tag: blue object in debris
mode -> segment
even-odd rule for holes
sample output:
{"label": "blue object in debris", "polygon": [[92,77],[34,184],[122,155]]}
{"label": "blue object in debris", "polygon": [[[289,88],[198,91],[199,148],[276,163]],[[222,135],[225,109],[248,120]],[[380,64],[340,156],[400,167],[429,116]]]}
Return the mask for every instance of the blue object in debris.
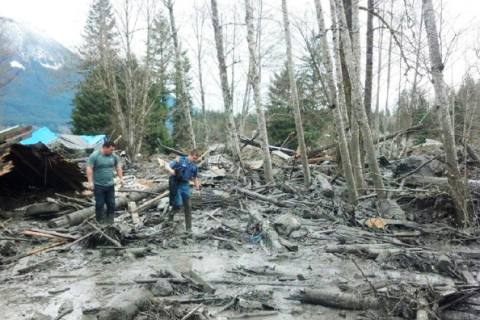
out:
{"label": "blue object in debris", "polygon": [[263,230],[261,233],[255,236],[251,236],[250,238],[250,242],[258,244],[262,239],[264,235],[264,234]]}

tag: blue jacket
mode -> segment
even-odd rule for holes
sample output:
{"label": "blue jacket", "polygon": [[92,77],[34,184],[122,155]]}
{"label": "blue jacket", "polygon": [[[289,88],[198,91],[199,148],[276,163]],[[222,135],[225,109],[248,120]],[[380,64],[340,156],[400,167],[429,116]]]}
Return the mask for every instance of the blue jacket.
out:
{"label": "blue jacket", "polygon": [[192,179],[198,177],[198,168],[196,163],[190,162],[189,163],[188,157],[179,157],[170,163],[170,167],[174,170],[181,168],[184,170],[183,182],[187,182]]}

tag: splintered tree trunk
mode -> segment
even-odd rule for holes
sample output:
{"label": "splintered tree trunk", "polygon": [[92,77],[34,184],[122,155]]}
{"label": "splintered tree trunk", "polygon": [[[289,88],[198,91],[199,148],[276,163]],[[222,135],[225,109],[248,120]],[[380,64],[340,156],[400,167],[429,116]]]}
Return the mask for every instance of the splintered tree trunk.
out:
{"label": "splintered tree trunk", "polygon": [[275,182],[274,181],[272,170],[272,163],[269,148],[269,144],[264,111],[262,105],[260,86],[259,63],[256,52],[254,36],[253,15],[253,10],[251,0],[245,0],[246,18],[247,30],[248,28],[247,38],[250,56],[250,75],[249,80],[254,92],[254,97],[258,118],[258,123],[260,134],[260,138],[262,142],[262,146],[264,165],[265,178],[267,183]]}
{"label": "splintered tree trunk", "polygon": [[435,13],[433,7],[432,0],[423,0],[422,10],[428,41],[431,66],[432,81],[434,86],[436,110],[441,128],[448,169],[448,179],[452,197],[455,204],[455,220],[459,226],[467,226],[470,221],[466,205],[465,191],[466,189],[461,177],[456,156],[456,150],[454,134],[451,117],[448,111],[448,99],[446,91],[446,87],[443,78],[443,71],[444,67],[441,56],[435,19]]}
{"label": "splintered tree trunk", "polygon": [[285,39],[286,43],[287,65],[288,72],[290,81],[291,91],[291,100],[293,104],[297,135],[303,169],[304,177],[304,182],[307,188],[310,186],[310,173],[306,151],[306,147],[305,143],[303,127],[301,116],[296,82],[295,77],[295,69],[293,63],[292,50],[291,37],[290,33],[289,24],[288,10],[286,0],[282,0],[283,21],[284,25]]}
{"label": "splintered tree trunk", "polygon": [[234,119],[233,110],[233,101],[228,82],[227,69],[225,58],[224,50],[222,29],[219,21],[217,0],[211,0],[212,14],[212,21],[214,32],[218,63],[223,97],[227,123],[227,127],[229,134],[229,141],[233,151],[235,161],[243,170],[244,166],[242,161],[240,148],[237,136],[237,131]]}
{"label": "splintered tree trunk", "polygon": [[166,0],[165,5],[168,9],[170,18],[171,26],[172,38],[174,46],[175,51],[176,63],[176,70],[178,77],[178,81],[180,85],[180,89],[181,95],[180,99],[187,123],[188,128],[190,137],[190,147],[196,149],[196,142],[191,115],[190,106],[187,91],[185,75],[185,71],[183,63],[180,45],[178,39],[178,35],[176,27],[172,0]]}
{"label": "splintered tree trunk", "polygon": [[378,199],[385,199],[386,195],[382,178],[376,158],[371,132],[364,106],[361,91],[360,80],[354,64],[357,59],[353,56],[359,53],[353,51],[346,23],[346,19],[341,0],[335,0],[336,7],[336,11],[341,38],[341,42],[343,45],[347,66],[351,80],[352,88],[352,104],[355,109],[363,139],[363,142],[371,172]]}
{"label": "splintered tree trunk", "polygon": [[[341,114],[342,110],[340,106],[333,72],[334,67],[330,53],[327,39],[322,7],[321,4],[321,0],[315,0],[316,11],[317,15],[317,21],[319,29],[319,39],[322,56],[326,70],[326,79],[328,87],[327,94],[329,105],[334,117],[335,125],[339,141],[340,152],[342,159],[342,165],[347,183],[349,198],[352,203],[356,202],[358,195],[356,189],[350,156],[348,149],[348,145],[344,122]],[[339,88],[340,91],[343,88]]]}

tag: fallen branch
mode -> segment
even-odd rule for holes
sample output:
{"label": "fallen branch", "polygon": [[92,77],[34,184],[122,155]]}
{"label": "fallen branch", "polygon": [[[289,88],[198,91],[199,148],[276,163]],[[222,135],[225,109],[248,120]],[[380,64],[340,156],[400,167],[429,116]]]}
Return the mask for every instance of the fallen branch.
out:
{"label": "fallen branch", "polygon": [[266,312],[250,313],[238,315],[236,316],[229,316],[228,319],[241,319],[257,317],[263,317],[276,315],[279,313],[276,311],[268,311]]}
{"label": "fallen branch", "polygon": [[337,287],[336,290],[332,289],[326,289],[306,290],[293,294],[289,297],[287,299],[300,301],[313,304],[321,305],[333,308],[351,310],[367,310],[369,309],[376,310],[380,309],[381,303],[380,299],[368,296],[363,296],[347,293],[342,293]]}

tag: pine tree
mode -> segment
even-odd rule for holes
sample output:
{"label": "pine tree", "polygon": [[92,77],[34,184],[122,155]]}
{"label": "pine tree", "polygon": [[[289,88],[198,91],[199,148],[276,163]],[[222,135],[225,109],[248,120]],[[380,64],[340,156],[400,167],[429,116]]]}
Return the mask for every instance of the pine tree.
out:
{"label": "pine tree", "polygon": [[111,116],[111,107],[112,103],[109,97],[99,86],[95,84],[94,75],[88,74],[84,79],[84,81],[80,84],[73,100],[72,119],[70,123],[73,126],[72,131],[73,134],[86,135],[104,134],[110,126]]}

